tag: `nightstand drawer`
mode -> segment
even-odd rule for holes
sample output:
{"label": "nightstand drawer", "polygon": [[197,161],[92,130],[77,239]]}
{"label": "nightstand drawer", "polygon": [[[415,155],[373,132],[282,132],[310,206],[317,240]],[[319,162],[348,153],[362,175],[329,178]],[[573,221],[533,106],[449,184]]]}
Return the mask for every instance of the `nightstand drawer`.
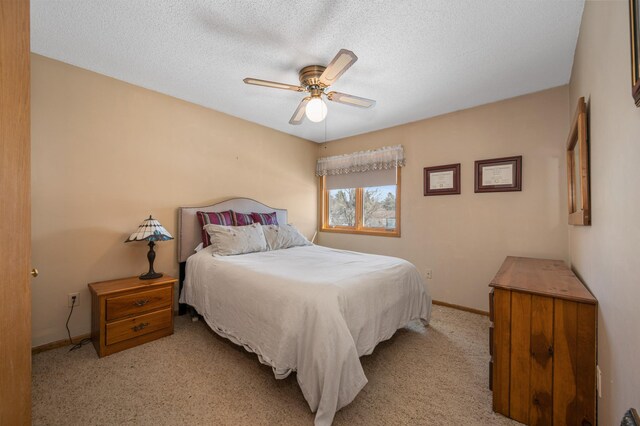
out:
{"label": "nightstand drawer", "polygon": [[173,286],[140,292],[122,296],[106,298],[106,320],[108,321],[133,315],[136,315],[166,307],[171,305]]}
{"label": "nightstand drawer", "polygon": [[172,309],[168,308],[163,310],[142,315],[132,318],[113,322],[106,325],[106,345],[111,345],[126,340],[134,338],[163,329],[171,327],[172,323]]}

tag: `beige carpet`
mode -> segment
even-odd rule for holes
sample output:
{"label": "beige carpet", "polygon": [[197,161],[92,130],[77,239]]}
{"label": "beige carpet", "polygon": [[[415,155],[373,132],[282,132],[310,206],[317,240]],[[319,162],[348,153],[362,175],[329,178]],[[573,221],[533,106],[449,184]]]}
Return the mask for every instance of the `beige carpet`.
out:
{"label": "beige carpet", "polygon": [[[202,320],[193,324],[186,316],[176,318],[175,335],[101,359],[90,344],[72,353],[63,348],[38,354],[33,357],[33,425],[141,424],[146,425],[312,425],[314,417],[300,391],[294,375],[281,381],[275,379],[269,367],[260,364],[255,356],[219,337],[209,330]],[[420,323],[398,331],[393,338],[380,344],[372,355],[361,358],[369,382],[352,403],[338,412],[333,425],[511,425],[516,423],[491,411],[491,394],[488,388],[488,318],[434,305],[431,325],[425,329]]]}

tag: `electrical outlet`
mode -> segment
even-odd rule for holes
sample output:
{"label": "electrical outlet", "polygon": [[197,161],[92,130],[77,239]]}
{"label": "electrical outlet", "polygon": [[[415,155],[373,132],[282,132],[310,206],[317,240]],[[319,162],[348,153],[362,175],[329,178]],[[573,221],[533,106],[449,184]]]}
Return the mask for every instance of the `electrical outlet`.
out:
{"label": "electrical outlet", "polygon": [[596,369],[596,374],[597,372],[596,380],[596,386],[599,399],[600,398],[602,398],[602,376],[601,371],[599,366],[597,364]]}
{"label": "electrical outlet", "polygon": [[[68,296],[68,307],[73,307],[71,306],[77,307],[79,304],[79,300],[78,293],[69,293]],[[74,304],[74,300],[75,298],[75,302]]]}
{"label": "electrical outlet", "polygon": [[426,279],[432,279],[432,269],[426,269],[425,271],[425,275]]}

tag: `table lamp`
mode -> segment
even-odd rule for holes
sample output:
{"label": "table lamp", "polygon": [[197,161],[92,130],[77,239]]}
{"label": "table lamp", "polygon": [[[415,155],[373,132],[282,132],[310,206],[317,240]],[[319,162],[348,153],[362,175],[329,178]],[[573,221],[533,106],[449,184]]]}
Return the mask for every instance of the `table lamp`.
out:
{"label": "table lamp", "polygon": [[155,241],[161,241],[172,240],[173,238],[169,232],[155,219],[150,215],[148,219],[144,220],[143,222],[134,233],[129,236],[125,242],[138,241],[149,241],[149,251],[147,255],[149,263],[149,272],[139,276],[139,278],[144,280],[162,277],[162,273],[154,272],[153,265],[155,258],[155,253],[154,249]]}

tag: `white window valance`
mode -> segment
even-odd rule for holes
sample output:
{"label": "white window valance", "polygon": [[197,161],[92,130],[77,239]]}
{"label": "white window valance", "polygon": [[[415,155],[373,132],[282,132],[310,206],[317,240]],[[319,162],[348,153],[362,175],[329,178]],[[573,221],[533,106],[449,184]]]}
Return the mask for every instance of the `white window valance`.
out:
{"label": "white window valance", "polygon": [[385,170],[389,170],[405,166],[405,161],[403,147],[400,145],[380,148],[375,150],[362,151],[349,154],[320,158],[317,162],[316,176],[329,176]]}

